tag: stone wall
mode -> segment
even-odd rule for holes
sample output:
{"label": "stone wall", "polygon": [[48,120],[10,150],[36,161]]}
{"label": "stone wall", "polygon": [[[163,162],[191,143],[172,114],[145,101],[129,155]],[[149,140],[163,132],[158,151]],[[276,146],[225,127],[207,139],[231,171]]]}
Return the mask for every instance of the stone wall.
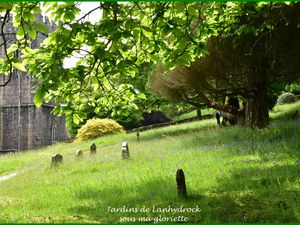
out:
{"label": "stone wall", "polygon": [[[19,83],[18,74],[14,73],[11,80],[5,87],[1,88],[0,89],[0,106],[5,105],[5,106],[12,105],[18,105],[19,101]],[[32,101],[33,97],[33,92],[32,94],[33,89],[32,78],[29,76],[25,76],[23,72],[20,75],[21,82],[20,95],[21,99],[21,104],[28,104],[34,102]],[[0,82],[4,83],[5,76],[2,76],[0,80],[4,80]]]}
{"label": "stone wall", "polygon": [[[35,85],[32,77],[22,72],[14,72],[11,80],[8,85],[4,87],[0,87],[0,151],[17,150],[19,145],[18,141],[19,131],[21,136],[20,141],[20,149],[32,149],[49,145],[55,142],[64,141],[68,138],[65,123],[66,125],[65,117],[58,118],[52,114],[53,104],[44,104],[38,109],[33,103]],[[6,38],[9,42],[11,44],[15,42],[16,29],[12,27],[12,23],[5,25]],[[43,34],[38,34],[37,40],[33,40],[32,47],[37,49],[44,38]],[[49,21],[41,16],[39,16],[37,21],[45,24],[51,31],[55,28],[50,24]],[[4,76],[0,76],[0,82],[2,82],[8,77]],[[0,57],[4,56],[3,47],[0,51]],[[18,127],[19,123],[19,102],[20,104],[20,128]],[[0,42],[2,41],[0,35]]]}
{"label": "stone wall", "polygon": [[[33,95],[32,91],[34,90],[33,78],[25,73],[20,71],[14,71],[12,75],[11,82],[4,88],[0,88],[0,105],[14,105],[18,104],[19,98],[19,82],[18,78],[21,77],[21,104],[27,104],[32,103]],[[13,19],[11,14],[10,23],[5,24],[4,29],[5,34],[5,38],[8,42],[8,46],[16,42],[16,35],[17,29],[13,27],[12,21]],[[36,15],[36,23],[42,23],[52,32],[55,28],[55,24],[51,24],[48,19],[39,14],[40,15]],[[33,49],[38,48],[45,38],[45,35],[37,32],[37,38],[31,42],[31,46]],[[3,58],[5,54],[4,53],[4,45],[0,49],[0,57]],[[8,78],[7,76],[0,76],[0,82],[4,83]],[[4,40],[0,34],[0,44]]]}
{"label": "stone wall", "polygon": [[[54,142],[66,141],[67,137],[67,132],[65,126],[65,117],[56,117],[51,113],[53,106],[44,105],[39,108],[32,104],[26,105],[21,105],[21,125],[20,129],[21,141],[20,146],[21,150],[26,149],[32,149],[45,146],[50,145]],[[18,115],[19,113],[17,105],[13,106],[0,106],[0,150],[18,150],[18,137],[19,133],[18,122]],[[58,139],[53,140],[53,128],[57,129],[57,135]]]}

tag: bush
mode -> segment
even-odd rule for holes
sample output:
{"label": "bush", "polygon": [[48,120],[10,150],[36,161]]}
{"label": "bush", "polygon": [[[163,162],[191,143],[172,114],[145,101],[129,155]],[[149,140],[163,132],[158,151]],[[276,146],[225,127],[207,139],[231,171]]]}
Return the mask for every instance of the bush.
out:
{"label": "bush", "polygon": [[159,111],[152,111],[149,113],[145,112],[142,114],[144,121],[143,119],[142,124],[143,126],[156,124],[169,122],[171,121],[163,112]]}
{"label": "bush", "polygon": [[86,122],[86,124],[81,127],[78,131],[77,135],[76,136],[76,141],[79,142],[100,137],[105,135],[123,133],[124,131],[123,127],[115,121],[111,119],[91,119]]}
{"label": "bush", "polygon": [[292,93],[284,93],[280,95],[277,100],[277,104],[280,105],[285,104],[292,103],[296,101],[296,98],[294,94]]}

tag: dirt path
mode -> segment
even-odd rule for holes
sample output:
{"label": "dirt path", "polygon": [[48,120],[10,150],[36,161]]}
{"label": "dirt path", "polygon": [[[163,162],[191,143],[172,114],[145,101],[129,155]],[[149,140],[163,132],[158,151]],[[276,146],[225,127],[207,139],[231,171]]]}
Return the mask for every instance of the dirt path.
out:
{"label": "dirt path", "polygon": [[13,172],[5,175],[0,176],[0,182],[7,180],[17,175],[17,172]]}
{"label": "dirt path", "polygon": [[37,164],[33,164],[35,165],[30,165],[25,167],[19,168],[14,171],[12,171],[9,173],[4,175],[0,175],[0,182],[2,182],[10,179],[15,176],[23,173],[28,171],[32,169],[38,168],[41,165]]}

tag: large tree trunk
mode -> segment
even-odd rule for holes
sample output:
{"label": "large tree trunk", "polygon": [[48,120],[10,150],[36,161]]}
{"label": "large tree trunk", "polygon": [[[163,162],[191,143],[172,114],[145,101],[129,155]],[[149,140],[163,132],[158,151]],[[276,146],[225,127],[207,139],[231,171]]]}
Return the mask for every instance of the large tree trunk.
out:
{"label": "large tree trunk", "polygon": [[254,97],[249,99],[246,99],[244,113],[245,111],[245,118],[244,123],[246,127],[257,128],[262,128],[266,127],[269,123],[268,105],[266,88],[259,88],[256,92]]}

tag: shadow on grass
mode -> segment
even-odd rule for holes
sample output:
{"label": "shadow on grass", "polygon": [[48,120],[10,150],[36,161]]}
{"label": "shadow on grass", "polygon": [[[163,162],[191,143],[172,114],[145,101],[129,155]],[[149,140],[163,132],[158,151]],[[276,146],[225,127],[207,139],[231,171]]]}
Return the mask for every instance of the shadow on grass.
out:
{"label": "shadow on grass", "polygon": [[[298,165],[275,165],[268,168],[251,168],[239,169],[232,172],[229,178],[220,179],[218,183],[218,188],[223,189],[223,192],[215,192],[216,195],[223,195],[223,199],[216,198],[220,205],[223,205],[225,214],[219,213],[222,211],[216,211],[217,215],[214,215],[221,220],[217,222],[230,222],[265,223],[265,222],[274,223],[299,222],[300,220],[299,216],[300,210],[299,204],[300,200],[300,190],[292,185],[297,185],[297,180],[299,179],[300,169]],[[220,201],[221,199],[227,201],[226,205]]]}
{"label": "shadow on grass", "polygon": [[[178,215],[182,215],[189,218],[189,222],[206,223],[274,223],[299,222],[299,209],[300,195],[299,190],[291,188],[289,185],[295,184],[299,170],[298,166],[283,166],[277,165],[267,169],[262,169],[254,168],[233,170],[230,177],[221,178],[213,190],[204,190],[200,187],[196,189],[190,189],[187,183],[188,192],[190,197],[186,200],[181,200],[177,198],[176,193],[175,181],[172,179],[156,179],[146,182],[124,187],[120,185],[115,185],[108,189],[103,189],[100,187],[88,187],[84,190],[75,194],[81,204],[68,209],[73,213],[90,217],[91,219],[109,222],[119,222],[119,217],[146,217],[144,216],[156,217],[160,215],[168,217]],[[182,206],[185,208],[192,208],[198,206],[202,209],[200,213],[179,213],[175,214],[154,212],[152,210],[148,213],[118,212],[109,212],[108,208],[140,208],[144,206],[149,207],[166,207],[170,206],[174,208]]]}
{"label": "shadow on grass", "polygon": [[240,169],[231,173],[231,178],[228,180],[220,181],[220,185],[229,191],[234,191],[239,190],[243,187],[246,187],[251,190],[283,190],[287,185],[296,183],[299,178],[300,170],[299,166],[295,164],[296,165],[275,165],[271,167],[265,168],[254,168]]}
{"label": "shadow on grass", "polygon": [[110,212],[108,208],[123,208],[121,207],[132,208],[136,207],[140,208],[144,206],[149,207],[153,204],[156,204],[168,202],[173,202],[176,198],[176,186],[174,189],[174,184],[169,180],[155,179],[150,181],[138,184],[133,184],[130,186],[122,186],[119,184],[115,184],[108,189],[104,189],[100,187],[87,187],[83,190],[75,194],[76,198],[82,202],[92,202],[89,204],[84,204],[71,208],[70,207],[70,212],[87,216],[88,216],[95,220],[106,217],[107,222],[118,222],[118,219],[123,216],[142,216],[143,213]]}

